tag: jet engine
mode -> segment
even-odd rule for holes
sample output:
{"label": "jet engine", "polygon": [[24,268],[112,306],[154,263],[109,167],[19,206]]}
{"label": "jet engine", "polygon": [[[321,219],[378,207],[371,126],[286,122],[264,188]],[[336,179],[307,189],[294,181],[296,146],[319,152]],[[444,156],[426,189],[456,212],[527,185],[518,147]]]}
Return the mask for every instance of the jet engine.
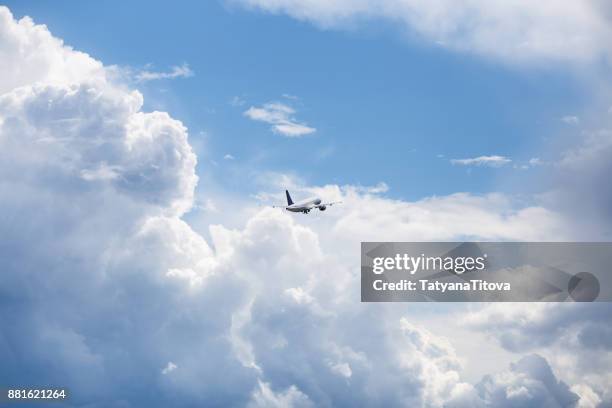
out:
{"label": "jet engine", "polygon": [[325,205],[321,205],[318,207],[320,211],[324,211],[326,210],[326,206]]}

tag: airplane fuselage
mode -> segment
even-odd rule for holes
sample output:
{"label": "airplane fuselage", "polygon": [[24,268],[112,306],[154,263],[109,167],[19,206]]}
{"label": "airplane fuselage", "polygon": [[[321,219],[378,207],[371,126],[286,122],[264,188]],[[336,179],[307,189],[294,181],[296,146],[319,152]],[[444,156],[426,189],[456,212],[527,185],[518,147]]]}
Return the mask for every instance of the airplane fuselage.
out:
{"label": "airplane fuselage", "polygon": [[292,212],[300,212],[307,213],[314,208],[318,208],[321,203],[321,199],[317,197],[289,205],[285,207],[286,210]]}

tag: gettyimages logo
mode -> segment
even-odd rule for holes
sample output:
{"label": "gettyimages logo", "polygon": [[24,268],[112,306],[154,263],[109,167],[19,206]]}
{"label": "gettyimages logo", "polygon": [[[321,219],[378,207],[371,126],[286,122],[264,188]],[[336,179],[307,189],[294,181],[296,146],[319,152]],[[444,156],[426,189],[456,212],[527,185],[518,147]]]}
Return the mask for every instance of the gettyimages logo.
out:
{"label": "gettyimages logo", "polygon": [[393,257],[377,257],[373,259],[373,273],[377,274],[381,274],[389,270],[402,270],[408,272],[413,275],[420,271],[439,271],[443,270],[448,271],[452,271],[458,274],[474,271],[483,271],[486,267],[485,262],[488,254],[474,257],[468,256],[460,256],[456,257],[448,256],[437,256],[433,257],[422,254],[416,258],[405,253],[403,255],[397,254]]}
{"label": "gettyimages logo", "polygon": [[579,302],[612,301],[612,274],[608,273],[612,258],[612,243],[545,243],[505,242],[501,243],[459,242],[415,242],[409,243],[395,242],[363,242],[361,254],[361,297],[363,302],[388,301],[498,302]]}

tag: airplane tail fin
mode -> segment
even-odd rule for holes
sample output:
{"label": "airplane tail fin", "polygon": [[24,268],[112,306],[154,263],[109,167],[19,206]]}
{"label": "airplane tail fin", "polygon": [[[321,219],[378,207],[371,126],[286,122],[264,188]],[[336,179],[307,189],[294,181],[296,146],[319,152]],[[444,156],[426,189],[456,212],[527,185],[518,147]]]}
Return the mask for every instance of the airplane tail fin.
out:
{"label": "airplane tail fin", "polygon": [[286,191],[287,205],[292,205],[294,203],[287,189]]}

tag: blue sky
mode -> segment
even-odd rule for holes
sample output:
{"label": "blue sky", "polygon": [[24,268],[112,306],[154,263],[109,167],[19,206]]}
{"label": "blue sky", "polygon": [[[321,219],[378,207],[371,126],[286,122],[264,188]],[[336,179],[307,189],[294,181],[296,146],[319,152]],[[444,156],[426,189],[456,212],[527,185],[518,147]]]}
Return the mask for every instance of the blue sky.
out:
{"label": "blue sky", "polygon": [[[206,147],[199,155],[199,169],[231,191],[253,193],[253,175],[265,171],[295,174],[312,184],[322,185],[327,183],[373,185],[384,180],[390,187],[389,197],[408,199],[465,191],[477,193],[524,189],[522,179],[539,174],[537,169],[522,172],[509,165],[499,168],[453,166],[448,160],[491,155],[506,156],[519,166],[534,157],[546,156],[550,143],[571,130],[561,117],[581,114],[592,92],[564,63],[553,67],[528,69],[455,52],[411,38],[389,23],[371,22],[349,30],[320,29],[308,23],[281,16],[250,12],[221,2],[185,2],[173,8],[159,2],[97,3],[8,1],[16,16],[29,15],[44,22],[66,43],[106,63],[137,68],[164,71],[186,62],[196,75],[188,78],[153,81],[138,87],[145,95],[145,110],[165,110],[188,126],[193,144],[203,143]],[[296,108],[296,118],[318,130],[314,133],[295,140],[272,133],[265,123],[252,121],[243,115],[244,110],[275,100]],[[237,96],[244,103],[235,107],[229,102]],[[224,154],[231,154],[236,160],[223,160]],[[299,99],[284,98],[288,94]]]}

